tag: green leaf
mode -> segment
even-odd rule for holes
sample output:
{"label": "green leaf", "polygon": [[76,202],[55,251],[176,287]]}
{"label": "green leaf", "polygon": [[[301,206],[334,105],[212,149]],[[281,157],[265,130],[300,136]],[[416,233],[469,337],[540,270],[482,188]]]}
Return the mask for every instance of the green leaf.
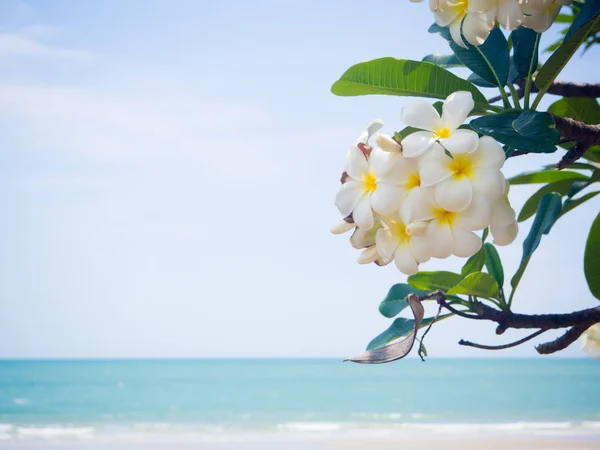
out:
{"label": "green leaf", "polygon": [[584,256],[584,271],[587,282],[591,292],[598,299],[600,299],[600,215],[599,213],[592,225],[586,244]]}
{"label": "green leaf", "polygon": [[432,63],[445,68],[464,67],[463,63],[453,54],[451,55],[431,54],[424,57],[422,61]]}
{"label": "green leaf", "polygon": [[408,126],[404,128],[401,131],[396,133],[397,137],[400,141],[404,139],[411,134],[412,134],[418,131],[423,131],[420,129],[416,128]]}
{"label": "green leaf", "polygon": [[548,234],[551,228],[559,216],[562,208],[562,198],[560,194],[553,192],[546,194],[541,198],[535,218],[528,235],[524,241],[523,246],[523,259],[530,257],[539,245],[543,234]]}
{"label": "green leaf", "polygon": [[589,180],[589,177],[577,172],[552,169],[521,174],[508,179],[511,185],[546,183],[569,179],[570,180]]}
{"label": "green leaf", "polygon": [[511,33],[513,48],[513,61],[518,73],[520,77],[525,78],[527,77],[536,70],[538,63],[538,54],[537,43],[538,33],[531,29],[523,27],[521,27]]}
{"label": "green leaf", "polygon": [[483,246],[479,251],[470,257],[463,266],[461,271],[461,275],[463,278],[470,274],[474,272],[480,272],[484,265],[486,260],[486,255]]}
{"label": "green leaf", "polygon": [[484,298],[498,298],[499,287],[497,281],[489,274],[482,272],[476,272],[470,274],[466,277],[457,285],[451,288],[447,293],[448,295],[457,294],[471,295]]}
{"label": "green leaf", "polygon": [[345,72],[340,79],[333,84],[331,90],[335,95],[344,96],[352,96],[378,94],[425,97],[444,100],[451,94],[457,91],[468,91],[472,93],[477,108],[484,110],[489,106],[483,94],[471,83],[432,63],[397,59],[386,57],[354,65]]}
{"label": "green leaf", "polygon": [[580,205],[593,198],[600,193],[600,191],[593,191],[588,193],[577,199],[567,199],[563,204],[560,216],[562,216],[571,210]]}
{"label": "green leaf", "polygon": [[461,281],[462,277],[461,275],[451,272],[443,271],[436,271],[434,272],[419,272],[413,275],[409,276],[407,280],[410,285],[417,289],[431,291],[439,289],[445,292],[449,289],[456,285]]}
{"label": "green leaf", "polygon": [[502,288],[504,284],[504,273],[502,263],[498,253],[494,245],[488,243],[484,243],[485,259],[485,265],[489,274],[497,281],[499,287]]}
{"label": "green leaf", "polygon": [[471,121],[470,126],[479,133],[490,136],[511,147],[533,153],[550,153],[556,151],[556,145],[559,140],[559,134],[551,114],[528,110],[520,113],[511,112],[481,117]]}
{"label": "green leaf", "polygon": [[434,23],[429,29],[429,33],[439,33],[443,38],[447,40],[453,52],[463,64],[480,77],[495,86],[501,87],[505,85],[508,79],[509,67],[509,50],[507,41],[503,33],[496,26],[491,32],[484,44],[478,46],[474,46],[465,41],[468,48],[464,48],[457,45],[453,40],[447,27],[441,27]]}
{"label": "green leaf", "polygon": [[[406,336],[405,338],[386,345],[382,342],[386,341],[389,342],[395,338],[392,334],[384,332],[372,341],[368,346],[374,349],[364,352],[354,357],[346,359],[353,362],[367,364],[379,364],[394,361],[405,357],[413,347],[417,331],[421,327],[424,314],[424,309],[422,304],[416,295],[412,294],[408,297],[409,303],[413,317],[413,328],[406,334],[405,327],[407,322],[402,322],[397,318],[392,326],[397,323],[397,333],[403,333],[399,336]],[[381,344],[373,343],[377,338]]]}
{"label": "green leaf", "polygon": [[411,293],[417,294],[419,297],[425,294],[429,291],[422,291],[414,288],[407,284],[400,283],[392,286],[387,295],[381,303],[379,307],[379,310],[382,315],[386,317],[391,318],[395,316],[408,306],[407,296]]}
{"label": "green leaf", "polygon": [[587,0],[582,9],[573,22],[567,33],[563,42],[558,48],[543,65],[536,76],[535,84],[540,91],[539,95],[545,93],[582,43],[586,38],[588,34],[597,24],[600,20],[600,0]]}
{"label": "green leaf", "polygon": [[[598,169],[599,168],[591,164],[576,162],[569,165],[569,168],[575,170],[590,170],[594,171]],[[544,169],[549,170],[554,170],[556,167],[556,163],[551,163],[553,164],[543,165]]]}
{"label": "green leaf", "polygon": [[532,255],[539,245],[543,234],[547,234],[559,216],[561,211],[561,195],[554,192],[546,194],[541,198],[534,221],[528,234],[523,244],[523,253],[520,265],[518,269],[511,280],[512,291],[509,301],[510,306],[512,298],[521,279]]}
{"label": "green leaf", "polygon": [[588,124],[595,124],[600,123],[600,106],[595,98],[573,97],[567,97],[559,100],[550,105],[548,112],[556,116],[567,117]]}
{"label": "green leaf", "polygon": [[561,195],[567,195],[575,179],[567,179],[547,184],[542,187],[527,200],[521,210],[518,216],[518,223],[526,220],[535,214],[538,209],[541,198],[548,193],[555,192]]}
{"label": "green leaf", "polygon": [[600,146],[594,146],[589,149],[586,152],[583,156],[585,158],[589,160],[590,161],[596,162],[600,162]]}
{"label": "green leaf", "polygon": [[478,75],[474,73],[473,73],[467,77],[468,81],[479,87],[488,88],[493,88],[497,87],[494,84],[490,83],[482,78]]}

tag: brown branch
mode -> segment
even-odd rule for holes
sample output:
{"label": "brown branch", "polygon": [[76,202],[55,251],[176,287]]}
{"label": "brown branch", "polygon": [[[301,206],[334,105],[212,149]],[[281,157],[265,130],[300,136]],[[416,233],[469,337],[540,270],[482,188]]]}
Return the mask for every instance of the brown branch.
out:
{"label": "brown branch", "polygon": [[439,305],[460,316],[470,319],[492,321],[498,324],[496,334],[502,334],[507,328],[522,329],[539,329],[534,333],[519,341],[499,346],[488,346],[461,340],[458,344],[492,350],[514,347],[521,344],[535,337],[548,330],[553,329],[570,328],[565,334],[552,342],[540,345],[535,349],[542,354],[552,353],[563,349],[577,340],[583,332],[593,325],[600,322],[600,306],[570,313],[558,314],[543,314],[537,315],[517,314],[510,311],[497,309],[478,301],[471,302],[470,308],[476,314],[466,314],[455,309],[446,302],[445,294],[441,291],[437,290],[426,295],[421,298],[436,298]]}
{"label": "brown branch", "polygon": [[[556,81],[550,85],[546,93],[564,97],[575,97],[596,98],[600,97],[600,83],[584,83],[564,82]],[[516,91],[521,99],[524,95],[525,85],[526,81],[521,77],[514,82],[519,87]],[[491,104],[501,100],[504,98],[500,95],[491,98],[486,101]],[[530,93],[536,93],[540,91],[533,82],[530,89]],[[506,92],[507,97],[511,95],[511,92]]]}
{"label": "brown branch", "polygon": [[[556,81],[551,84],[547,91],[550,94],[565,97],[575,97],[596,98],[600,97],[600,83],[580,83]],[[516,80],[516,84],[523,89],[525,85],[525,79],[521,78]],[[531,92],[533,93],[540,92],[533,82],[531,88]]]}
{"label": "brown branch", "polygon": [[512,342],[507,344],[492,346],[480,344],[475,343],[461,339],[458,344],[460,345],[473,347],[476,348],[488,350],[500,350],[509,348],[517,346],[522,344],[534,338],[547,331],[549,331],[545,329],[541,329],[517,341]]}
{"label": "brown branch", "polygon": [[561,169],[571,164],[583,156],[583,155],[590,147],[600,144],[600,124],[596,125],[589,125],[570,118],[557,116],[553,116],[556,124],[556,128],[560,133],[561,139],[565,141],[575,141],[576,143],[573,147],[569,149],[557,165],[557,168]]}
{"label": "brown branch", "polygon": [[558,338],[552,341],[542,344],[535,347],[537,352],[541,354],[550,354],[562,350],[566,348],[577,340],[591,325],[584,325],[582,326],[575,326],[571,328],[564,334]]}

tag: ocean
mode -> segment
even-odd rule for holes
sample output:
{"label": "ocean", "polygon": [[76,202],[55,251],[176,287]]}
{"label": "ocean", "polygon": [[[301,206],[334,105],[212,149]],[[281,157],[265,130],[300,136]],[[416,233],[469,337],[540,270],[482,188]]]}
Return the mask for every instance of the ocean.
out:
{"label": "ocean", "polygon": [[439,433],[504,436],[508,434],[600,440],[600,361],[585,359],[430,359],[424,363],[416,359],[407,359],[393,364],[370,366],[352,364],[333,359],[264,359],[0,361],[0,447],[25,443],[164,442],[188,443],[304,439],[327,435],[361,436],[428,435]]}

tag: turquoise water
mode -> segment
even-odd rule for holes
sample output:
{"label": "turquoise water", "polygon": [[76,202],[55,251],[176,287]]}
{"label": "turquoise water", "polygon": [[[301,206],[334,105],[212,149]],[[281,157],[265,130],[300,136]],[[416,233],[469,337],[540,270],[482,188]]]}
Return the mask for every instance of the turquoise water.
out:
{"label": "turquoise water", "polygon": [[365,366],[333,360],[202,360],[0,361],[0,440],[31,436],[103,435],[112,433],[190,431],[201,433],[272,432],[335,432],[341,430],[421,429],[528,430],[565,431],[600,435],[600,361],[590,360],[532,359],[430,359],[426,362],[407,360],[391,365]]}

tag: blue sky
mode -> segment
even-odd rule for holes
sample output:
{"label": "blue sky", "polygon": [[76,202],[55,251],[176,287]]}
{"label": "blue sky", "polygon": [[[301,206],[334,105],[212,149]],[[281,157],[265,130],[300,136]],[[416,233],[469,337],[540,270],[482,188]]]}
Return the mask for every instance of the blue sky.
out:
{"label": "blue sky", "polygon": [[[401,129],[399,113],[408,98],[378,97],[338,98],[329,93],[330,86],[351,64],[385,55],[419,60],[428,53],[448,53],[446,41],[425,31],[433,19],[426,5],[399,0],[378,2],[236,1],[210,2],[182,1],[25,2],[8,0],[0,4],[0,201],[5,215],[0,227],[0,357],[116,357],[349,356],[362,350],[368,341],[390,324],[376,312],[390,285],[406,278],[392,267],[359,266],[345,236],[333,236],[327,230],[339,220],[333,201],[347,147],[373,118],[383,118],[388,133]],[[561,220],[533,258],[514,305],[521,312],[562,312],[596,305],[582,274],[582,255],[586,234],[600,204],[598,198]],[[460,337],[494,345],[523,335],[513,331],[498,339],[492,325],[449,320],[434,327],[427,340],[431,356],[492,355],[456,345]],[[597,48],[582,57],[575,56],[560,79],[599,82]],[[509,175],[558,159],[553,155],[509,160],[505,172]],[[516,269],[527,222],[517,243],[501,251],[508,275]],[[461,259],[426,263],[422,268],[459,270]],[[511,200],[519,208],[533,189],[513,188]],[[507,356],[535,354],[530,344],[501,354]],[[577,345],[562,355],[581,355]]]}

